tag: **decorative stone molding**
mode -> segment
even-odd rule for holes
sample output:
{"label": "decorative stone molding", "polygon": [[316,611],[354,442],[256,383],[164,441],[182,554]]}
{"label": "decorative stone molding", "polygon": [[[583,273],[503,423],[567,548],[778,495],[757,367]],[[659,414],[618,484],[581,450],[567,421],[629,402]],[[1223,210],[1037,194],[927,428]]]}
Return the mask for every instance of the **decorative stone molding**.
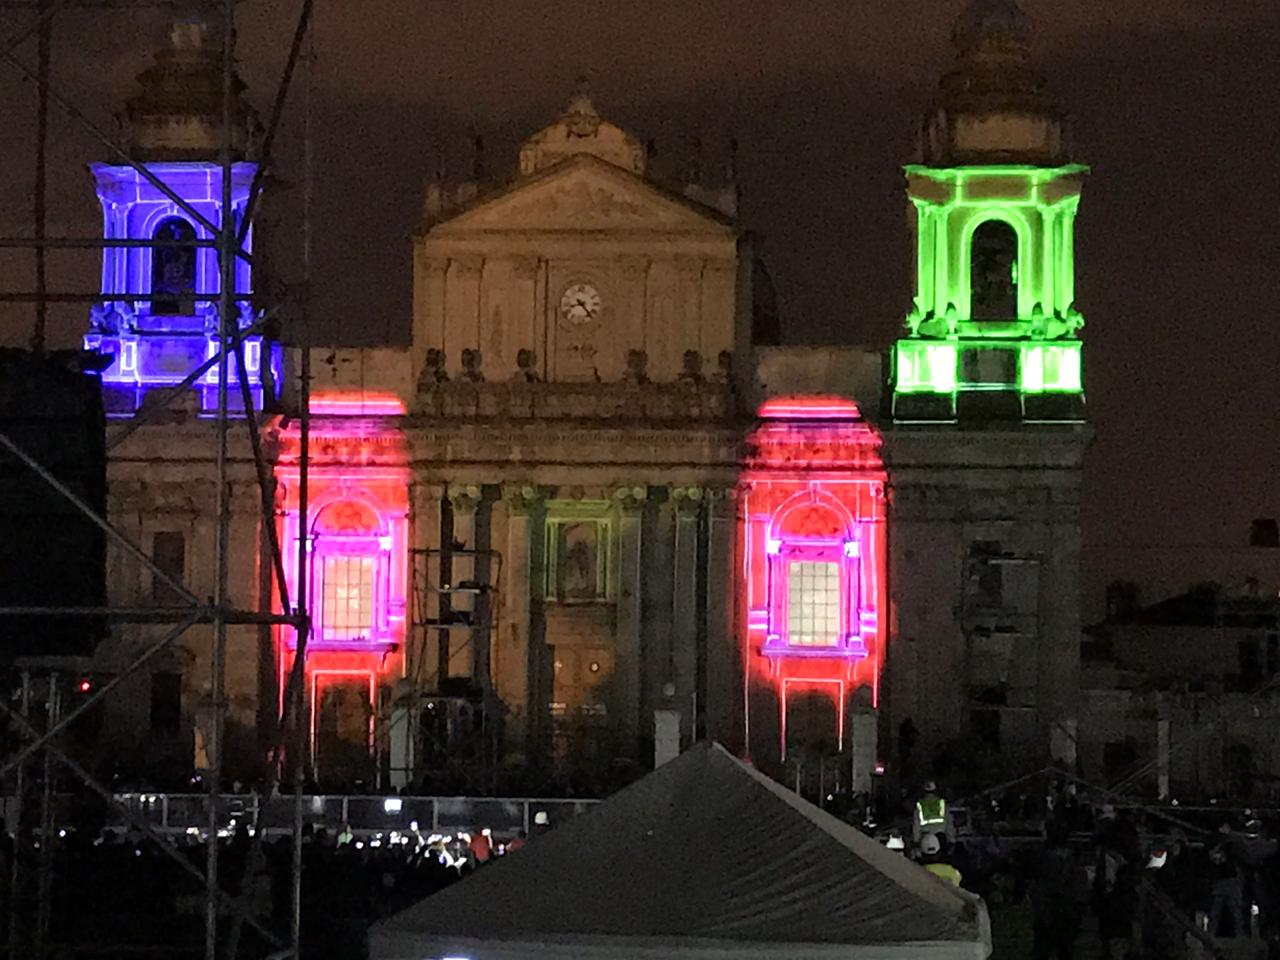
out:
{"label": "decorative stone molding", "polygon": [[502,487],[502,495],[512,516],[529,516],[546,500],[545,489],[533,484],[509,484]]}
{"label": "decorative stone molding", "polygon": [[717,357],[717,369],[709,378],[711,382],[721,384],[727,384],[732,382],[733,378],[733,356],[731,351],[727,350],[721,350]]}
{"label": "decorative stone molding", "polygon": [[699,512],[706,498],[707,493],[703,488],[695,486],[678,486],[670,488],[669,492],[671,501],[674,505],[678,515],[687,515]]}
{"label": "decorative stone molding", "polygon": [[612,491],[612,499],[617,503],[624,513],[637,512],[643,508],[648,498],[648,490],[644,485],[618,487]]}
{"label": "decorative stone molding", "polygon": [[480,348],[464,348],[461,355],[461,360],[463,371],[462,376],[464,380],[473,383],[484,382],[484,375],[482,371],[482,354]]}
{"label": "decorative stone molding", "polygon": [[459,513],[474,513],[482,499],[482,488],[476,484],[450,484],[446,494],[453,510]]}
{"label": "decorative stone molding", "polygon": [[703,359],[699,351],[693,350],[686,350],[683,355],[681,372],[679,376],[679,382],[686,384],[700,384],[704,382],[703,369]]}
{"label": "decorative stone molding", "polygon": [[516,363],[518,368],[511,378],[512,383],[540,383],[542,379],[537,370],[537,356],[534,350],[527,348],[520,348],[517,353]]}
{"label": "decorative stone molding", "polygon": [[627,351],[625,363],[626,367],[624,375],[624,382],[638,384],[646,384],[650,382],[647,373],[648,356],[644,350],[632,349]]}
{"label": "decorative stone molding", "polygon": [[418,382],[419,391],[430,388],[438,384],[445,383],[449,381],[446,365],[446,356],[443,350],[436,348],[429,348],[426,352],[423,369]]}

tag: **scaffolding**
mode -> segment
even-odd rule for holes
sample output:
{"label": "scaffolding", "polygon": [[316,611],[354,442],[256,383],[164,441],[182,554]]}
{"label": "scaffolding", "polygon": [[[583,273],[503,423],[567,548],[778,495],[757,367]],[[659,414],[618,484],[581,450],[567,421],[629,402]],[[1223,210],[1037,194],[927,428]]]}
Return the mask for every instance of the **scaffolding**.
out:
{"label": "scaffolding", "polygon": [[411,726],[415,766],[424,776],[442,778],[449,788],[494,793],[502,740],[502,705],[494,687],[491,651],[501,600],[502,553],[491,549],[474,549],[464,543],[450,543],[444,547],[412,549],[415,659],[408,672],[416,681],[405,702],[397,704]]}
{"label": "scaffolding", "polygon": [[[60,771],[115,808],[118,816],[203,887],[204,958],[237,957],[245,924],[262,937],[255,949],[276,958],[301,956],[302,799],[308,723],[303,678],[309,629],[304,546],[300,542],[295,562],[297,593],[291,603],[286,574],[287,559],[275,528],[273,475],[264,453],[245,354],[244,341],[274,324],[289,303],[305,324],[309,311],[304,292],[278,287],[247,329],[241,329],[236,316],[240,305],[263,296],[235,290],[235,263],[254,263],[247,244],[298,65],[305,64],[304,224],[302,234],[303,290],[309,281],[311,181],[310,86],[313,60],[313,0],[298,0],[295,27],[273,101],[242,220],[238,226],[232,211],[233,126],[236,101],[236,0],[202,0],[197,6],[221,31],[221,217],[213,224],[116,138],[96,124],[50,81],[54,17],[74,9],[115,10],[177,6],[165,0],[31,0],[0,3],[0,9],[27,11],[26,22],[0,39],[0,60],[36,89],[35,182],[31,236],[0,238],[0,248],[31,248],[36,266],[32,291],[0,291],[0,301],[33,303],[32,352],[44,352],[50,303],[148,299],[146,294],[54,293],[48,289],[46,253],[52,249],[100,249],[113,246],[159,247],[172,242],[47,236],[47,148],[51,105],[92,136],[119,164],[128,165],[214,239],[195,242],[217,250],[219,291],[200,295],[217,304],[217,349],[211,357],[107,438],[107,454],[211,370],[217,370],[217,403],[213,423],[216,508],[213,527],[214,589],[208,601],[200,599],[8,435],[0,431],[0,450],[26,466],[100,528],[114,547],[135,560],[172,591],[178,602],[173,607],[4,607],[0,615],[104,618],[114,622],[164,624],[170,628],[135,657],[126,668],[71,708],[64,694],[67,678],[83,672],[84,661],[43,658],[17,663],[21,686],[14,704],[0,700],[0,718],[27,742],[0,761],[0,781],[17,780],[19,805],[26,792],[25,778],[40,764],[42,841],[54,827],[54,791]],[[198,624],[212,626],[211,689],[203,869],[195,865],[137,812],[115,801],[111,790],[91,773],[62,742],[69,728]],[[295,630],[298,651],[287,679],[262,778],[264,799],[277,795],[283,774],[293,782],[291,890],[288,933],[283,936],[252,911],[248,895],[227,893],[218,882],[226,715],[227,626],[246,622]],[[281,599],[281,614],[271,612],[269,589],[257,610],[234,609],[229,596],[230,500],[228,478],[231,372],[234,361],[240,392],[235,418],[246,426],[261,500],[262,526],[270,556],[270,577]],[[16,894],[30,865],[13,856],[8,943],[0,945],[0,955],[41,958],[65,947],[49,943],[52,843],[43,842],[36,866],[37,909],[34,924],[19,913]],[[306,348],[299,350],[300,510],[307,511],[310,356]],[[263,825],[257,822],[245,875],[263,866]],[[35,37],[36,64],[19,57],[21,47]]]}

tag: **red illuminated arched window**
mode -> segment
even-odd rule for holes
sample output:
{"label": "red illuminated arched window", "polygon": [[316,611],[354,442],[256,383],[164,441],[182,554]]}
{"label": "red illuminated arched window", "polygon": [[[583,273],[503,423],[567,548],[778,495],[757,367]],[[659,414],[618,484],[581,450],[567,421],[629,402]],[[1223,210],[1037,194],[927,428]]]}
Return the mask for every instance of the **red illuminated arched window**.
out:
{"label": "red illuminated arched window", "polygon": [[860,547],[854,523],[838,502],[812,490],[791,499],[779,509],[771,524],[767,546],[770,608],[768,646],[782,653],[849,655],[862,652],[857,615]]}
{"label": "red illuminated arched window", "polygon": [[323,643],[347,644],[381,640],[388,638],[388,596],[391,536],[377,510],[367,503],[354,499],[341,499],[325,505],[318,511],[312,524],[312,608],[316,616],[317,637]]}

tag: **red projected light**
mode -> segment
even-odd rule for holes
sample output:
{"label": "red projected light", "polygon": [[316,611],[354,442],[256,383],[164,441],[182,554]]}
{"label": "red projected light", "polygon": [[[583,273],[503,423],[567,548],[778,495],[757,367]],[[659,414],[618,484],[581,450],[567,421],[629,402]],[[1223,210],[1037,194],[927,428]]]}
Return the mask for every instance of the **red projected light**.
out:
{"label": "red projected light", "polygon": [[76,688],[79,693],[84,694],[91,692],[92,688],[92,681],[87,678],[82,678],[77,683]]}

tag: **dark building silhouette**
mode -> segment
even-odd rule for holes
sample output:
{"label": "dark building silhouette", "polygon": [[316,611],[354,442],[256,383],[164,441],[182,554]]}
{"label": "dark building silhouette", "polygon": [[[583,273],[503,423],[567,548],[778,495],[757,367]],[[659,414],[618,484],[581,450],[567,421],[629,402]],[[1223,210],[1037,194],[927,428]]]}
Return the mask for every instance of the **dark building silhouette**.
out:
{"label": "dark building silhouette", "polygon": [[[0,592],[0,607],[105,606],[105,534],[53,486],[5,448],[0,450]],[[98,513],[105,514],[106,485],[104,420],[100,384],[86,369],[90,358],[77,352],[34,354],[19,350],[0,350],[0,432],[19,446]],[[8,665],[17,657],[82,656],[90,654],[103,633],[103,622],[82,616],[0,616],[0,665]]]}

